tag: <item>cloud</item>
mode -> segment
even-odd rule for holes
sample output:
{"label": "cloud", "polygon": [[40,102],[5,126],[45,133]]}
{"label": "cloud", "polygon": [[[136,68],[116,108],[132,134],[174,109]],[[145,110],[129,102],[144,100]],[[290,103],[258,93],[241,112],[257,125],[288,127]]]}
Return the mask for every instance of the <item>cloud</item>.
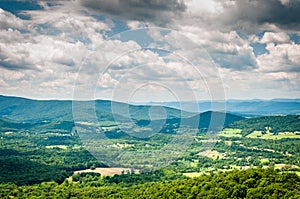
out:
{"label": "cloud", "polygon": [[265,52],[257,56],[257,61],[261,71],[268,72],[278,72],[282,71],[289,72],[287,71],[294,72],[300,72],[299,65],[300,67],[300,56],[299,52],[300,48],[299,47],[300,45],[294,42],[291,38],[289,34],[285,32],[265,32],[261,38],[257,37],[254,38],[254,42],[261,43],[259,44],[265,45]]}
{"label": "cloud", "polygon": [[29,46],[25,43],[26,44],[22,45],[26,36],[22,35],[18,30],[14,30],[10,28],[8,30],[2,29],[0,29],[0,61],[0,67],[6,68],[10,70],[27,69],[33,69],[35,68],[34,64],[30,61],[29,62],[30,54],[27,48]]}
{"label": "cloud", "polygon": [[15,28],[22,29],[26,26],[25,25],[24,21],[12,14],[0,8],[0,25],[1,29]]}
{"label": "cloud", "polygon": [[144,28],[148,26],[143,22],[135,20],[129,20],[128,22],[127,20],[127,25],[129,29],[133,29]]}
{"label": "cloud", "polygon": [[56,6],[38,10],[31,10],[23,11],[30,19],[22,19],[4,10],[0,9],[0,21],[1,25],[0,32],[0,79],[2,80],[0,86],[3,94],[40,98],[72,98],[73,85],[76,79],[78,70],[87,52],[91,51],[104,42],[102,32],[109,31],[112,24],[107,19],[106,23],[99,21],[92,17],[83,14],[72,7],[64,6]]}
{"label": "cloud", "polygon": [[218,17],[219,19],[219,24],[223,24],[225,26],[229,26],[242,29],[253,32],[257,31],[257,26],[265,26],[269,24],[273,24],[282,29],[293,30],[300,30],[300,1],[296,0],[285,1],[285,3],[281,3],[284,1],[276,0],[266,0],[268,1],[250,0],[245,1],[243,0],[235,0],[233,1],[219,1],[222,5],[223,10]]}
{"label": "cloud", "polygon": [[[165,38],[172,47],[184,49],[187,52],[181,52],[185,56],[194,61],[199,59],[198,63],[204,63],[208,66],[210,65],[199,58],[208,58],[212,60],[221,67],[228,68],[232,70],[246,70],[248,71],[257,68],[256,58],[253,52],[253,48],[250,46],[250,42],[246,39],[239,36],[239,35],[236,31],[224,32],[216,30],[207,30],[203,28],[191,25],[183,25],[177,27],[181,35],[186,35],[184,37],[177,35],[176,30],[170,34],[166,35]],[[189,51],[189,56],[185,54]]]}
{"label": "cloud", "polygon": [[288,43],[290,42],[290,38],[288,34],[284,32],[274,33],[276,32],[265,32],[263,36],[260,41],[260,43],[275,43],[277,44]]}
{"label": "cloud", "polygon": [[287,98],[299,98],[300,88],[298,85],[300,84],[300,73],[280,72],[270,72],[262,71],[259,69],[252,70],[251,73],[244,71],[231,71],[223,67],[220,72],[222,75],[225,91],[229,99],[230,98],[240,99],[249,98],[247,99],[259,98],[270,99],[278,97]]}
{"label": "cloud", "polygon": [[[188,1],[186,11],[181,19],[177,19],[176,23],[193,25],[212,30],[229,31],[236,30],[241,31],[247,34],[254,34],[266,30],[271,30],[300,31],[300,0],[288,0],[284,1],[280,0],[269,0],[265,1],[253,0],[210,0],[209,6],[207,8],[195,5],[198,3]],[[199,0],[198,4],[202,4]]]}
{"label": "cloud", "polygon": [[51,37],[57,35],[64,35],[67,42],[75,42],[80,41],[80,42],[92,44],[91,47],[95,47],[101,44],[106,31],[110,31],[114,24],[109,20],[103,21],[95,19],[94,17],[83,14],[82,11],[78,7],[76,3],[66,1],[63,5],[60,5],[51,7],[47,7],[43,10],[22,11],[31,17],[30,18],[31,27],[35,30],[31,31],[41,35],[47,35]]}
{"label": "cloud", "polygon": [[110,1],[104,0],[82,0],[81,5],[89,9],[100,13],[107,14],[114,16],[122,20],[133,20],[149,22],[158,25],[164,25],[170,22],[181,14],[186,10],[186,6],[182,0],[156,0],[152,1],[146,0],[108,0]]}
{"label": "cloud", "polygon": [[10,70],[27,69],[42,70],[60,65],[71,67],[78,67],[83,57],[88,50],[94,49],[103,42],[103,34],[111,29],[112,25],[108,20],[105,22],[96,20],[95,18],[82,14],[73,3],[65,2],[66,5],[53,6],[49,7],[46,6],[43,10],[27,10],[22,12],[31,18],[28,20],[24,20],[4,10],[0,9],[0,24],[2,25],[0,31],[0,66]]}
{"label": "cloud", "polygon": [[[166,97],[164,88],[160,93],[159,89],[161,85],[182,91],[188,88],[199,96],[209,96],[209,92],[222,93],[222,82],[218,75],[220,71],[227,89],[229,97],[235,98],[296,96],[300,94],[299,87],[300,50],[299,45],[290,38],[292,34],[297,34],[297,14],[293,10],[297,9],[298,1],[274,1],[215,1],[211,0],[204,3],[195,0],[183,1],[170,0],[164,1],[157,0],[153,1],[140,0],[82,1],[62,1],[50,7],[47,3],[41,3],[43,10],[25,10],[19,12],[27,16],[26,20],[8,12],[0,9],[0,87],[2,94],[8,94],[39,98],[72,98],[74,81],[76,82],[82,98],[89,99],[96,95],[100,98],[110,98],[114,87],[121,86],[125,97],[127,91],[137,89],[145,84],[152,90],[143,93],[144,99],[150,99],[153,93],[159,92],[159,96]],[[107,36],[127,29],[126,25],[131,29],[146,27],[153,25],[169,27],[163,31],[152,29],[127,34],[120,37],[116,36],[111,39]],[[254,55],[253,42],[266,47],[264,54]],[[279,19],[277,15],[282,16],[281,11],[291,20]],[[142,47],[165,49],[165,53],[158,50],[147,50]],[[104,71],[110,63],[110,68]],[[153,86],[154,82],[160,86]],[[195,64],[193,68],[189,63]]]}
{"label": "cloud", "polygon": [[259,66],[260,66],[260,70],[266,72],[284,72],[299,73],[300,71],[300,46],[299,44],[291,43],[279,44],[275,45],[274,43],[271,43],[267,44],[266,49],[270,52],[265,54],[261,55],[257,58]]}

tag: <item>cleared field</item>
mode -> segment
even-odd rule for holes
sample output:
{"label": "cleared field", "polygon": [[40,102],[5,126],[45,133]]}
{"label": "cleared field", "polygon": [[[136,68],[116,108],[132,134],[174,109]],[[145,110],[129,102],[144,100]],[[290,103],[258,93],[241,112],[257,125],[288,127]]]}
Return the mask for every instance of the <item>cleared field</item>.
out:
{"label": "cleared field", "polygon": [[117,126],[106,126],[101,128],[103,129],[101,130],[108,131],[112,131],[117,129]]}
{"label": "cleared field", "polygon": [[54,148],[67,149],[68,146],[66,145],[48,145],[50,146],[46,146],[46,148],[53,149]]}
{"label": "cleared field", "polygon": [[117,124],[115,121],[99,121],[99,125],[102,127],[111,127],[115,126],[116,128]]}
{"label": "cleared field", "polygon": [[[90,173],[88,172],[98,173],[102,175],[100,176],[112,176],[117,174],[119,175],[123,173],[130,173],[131,171],[131,169],[129,168],[117,168],[111,167],[113,168],[96,168],[92,170],[93,169],[89,169],[74,171],[71,177],[70,175],[67,179],[70,183],[71,182],[73,181],[72,176],[81,173]],[[135,173],[139,173],[139,170],[134,170]]]}
{"label": "cleared field", "polygon": [[118,143],[111,145],[116,148],[127,148],[134,147],[134,144],[129,144],[125,143],[121,144],[122,143]]}
{"label": "cleared field", "polygon": [[91,170],[93,169],[88,169],[76,171],[72,174],[75,175],[73,174],[83,173],[92,172],[101,174],[101,176],[112,176],[118,174],[122,174],[122,172],[128,173],[126,172],[131,172],[131,169],[129,168],[94,168],[96,169]]}
{"label": "cleared field", "polygon": [[286,167],[291,168],[300,168],[296,165],[282,164],[275,164],[274,167],[276,169],[282,169]]}
{"label": "cleared field", "polygon": [[268,163],[269,161],[269,159],[267,158],[263,158],[259,161],[262,163]]}
{"label": "cleared field", "polygon": [[[256,166],[250,167],[252,166],[243,166],[231,165],[231,167],[232,169],[245,170],[252,168],[258,168]],[[230,168],[229,170],[231,170]]]}
{"label": "cleared field", "polygon": [[[73,175],[75,174],[82,173],[86,173],[90,172],[99,173],[102,175],[100,176],[112,176],[118,174],[122,174],[122,172],[127,173],[129,173],[133,170],[129,168],[121,168],[117,167],[113,167],[111,168],[99,168],[91,169],[87,169],[76,171],[74,171]],[[139,173],[139,170],[135,169],[134,168],[134,173]]]}
{"label": "cleared field", "polygon": [[204,172],[190,172],[188,173],[183,173],[184,176],[191,177],[191,178],[200,176],[206,173]]}
{"label": "cleared field", "polygon": [[[284,168],[300,168],[296,165],[282,164],[275,164],[274,167],[274,169],[280,169],[280,170]],[[246,170],[252,168],[259,168],[256,166],[242,166],[232,165],[231,168],[233,169]],[[265,169],[270,167],[268,165],[264,165],[263,168]]]}
{"label": "cleared field", "polygon": [[233,128],[226,128],[224,129],[220,132],[228,133],[226,132],[231,133],[235,133],[239,134],[243,131],[241,129]]}
{"label": "cleared field", "polygon": [[[185,176],[190,177],[197,177],[205,174],[209,174],[212,172],[216,173],[219,172],[224,172],[234,170],[234,169],[239,170],[247,170],[253,168],[259,168],[256,166],[245,166],[231,165],[230,168],[226,169],[222,169],[212,170],[211,168],[207,168],[202,171],[198,172],[193,172],[181,173]],[[281,169],[279,170],[286,168],[300,168],[296,165],[280,164],[275,164],[274,167],[276,169]],[[300,175],[300,171],[282,171],[283,174],[283,172],[287,172],[296,173],[299,177]],[[265,169],[269,168],[270,167],[266,165],[262,167]]]}
{"label": "cleared field", "polygon": [[94,123],[81,121],[79,122],[75,122],[78,124],[89,126],[94,126]]}
{"label": "cleared field", "polygon": [[198,155],[207,157],[212,159],[215,160],[219,158],[220,159],[222,159],[224,155],[223,154],[218,152],[219,151],[211,150],[204,150],[206,151],[202,151],[197,154]]}
{"label": "cleared field", "polygon": [[219,134],[219,136],[224,137],[236,137],[240,138],[242,137],[241,130],[242,129],[227,128],[223,129]]}
{"label": "cleared field", "polygon": [[225,144],[229,146],[231,146],[232,145],[232,141],[225,141]]}
{"label": "cleared field", "polygon": [[275,139],[292,138],[300,138],[300,134],[298,132],[292,133],[294,132],[279,132],[278,135],[274,135],[270,133],[262,134],[262,131],[253,131],[253,132],[245,137],[249,138],[253,138],[270,139]]}
{"label": "cleared field", "polygon": [[222,140],[218,139],[202,139],[200,140],[196,138],[195,140],[196,142],[209,143],[214,143]]}

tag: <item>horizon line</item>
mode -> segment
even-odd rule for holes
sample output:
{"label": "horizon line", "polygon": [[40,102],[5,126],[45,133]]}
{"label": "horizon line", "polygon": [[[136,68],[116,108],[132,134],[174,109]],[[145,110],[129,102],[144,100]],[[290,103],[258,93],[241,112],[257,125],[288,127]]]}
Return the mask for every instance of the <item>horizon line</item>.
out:
{"label": "horizon line", "polygon": [[111,99],[103,99],[99,98],[93,99],[69,99],[49,98],[40,98],[28,97],[24,96],[10,95],[0,94],[0,96],[5,97],[23,98],[24,99],[40,101],[85,101],[95,101],[99,100],[104,101],[111,101],[127,103],[137,103],[135,104],[144,103],[175,103],[184,102],[182,103],[191,102],[209,102],[236,101],[264,101],[287,100],[292,101],[290,100],[300,101],[300,98],[272,98],[268,99],[262,98],[243,98],[245,99],[238,98],[220,99],[217,100],[203,99],[196,101],[189,100],[183,101],[134,101],[130,102],[126,101],[118,101]]}

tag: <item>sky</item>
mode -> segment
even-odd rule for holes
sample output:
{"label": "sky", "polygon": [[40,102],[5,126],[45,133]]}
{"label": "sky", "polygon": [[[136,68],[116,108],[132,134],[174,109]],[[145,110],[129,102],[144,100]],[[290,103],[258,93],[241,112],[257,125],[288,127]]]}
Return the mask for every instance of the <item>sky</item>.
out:
{"label": "sky", "polygon": [[46,1],[0,0],[0,94],[18,96],[37,99],[108,99],[127,102],[172,101],[186,101],[243,99],[300,98],[300,0],[294,0],[205,0],[80,0]]}

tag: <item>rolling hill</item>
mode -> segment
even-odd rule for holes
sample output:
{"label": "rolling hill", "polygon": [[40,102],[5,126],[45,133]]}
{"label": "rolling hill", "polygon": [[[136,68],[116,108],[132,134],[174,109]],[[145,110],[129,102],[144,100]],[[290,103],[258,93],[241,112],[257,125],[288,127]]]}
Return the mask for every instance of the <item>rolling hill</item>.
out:
{"label": "rolling hill", "polygon": [[[149,119],[148,112],[156,106],[144,105],[131,105],[123,103],[112,101],[105,100],[85,101],[76,101],[74,102],[70,100],[35,100],[17,97],[4,96],[0,95],[0,116],[6,118],[17,121],[24,122],[55,120],[60,120],[73,121],[73,111],[80,111],[84,115],[85,112],[91,113],[96,111],[98,115],[102,112],[103,113],[113,113],[117,115],[126,116],[130,116],[130,118],[137,120],[145,119]],[[196,114],[178,110],[174,108],[164,107],[164,110],[166,113],[167,118],[177,118],[182,116],[187,117],[191,116]],[[151,119],[161,119],[166,117],[161,114],[163,110],[157,110],[159,111],[154,111],[154,115],[152,115]]]}
{"label": "rolling hill", "polygon": [[96,116],[97,122],[101,121],[114,123],[116,119],[120,122],[127,123],[132,121],[139,126],[147,126],[151,121],[152,125],[165,123],[164,128],[168,128],[181,125],[180,124],[190,127],[207,128],[212,127],[218,129],[228,125],[233,122],[238,121],[243,119],[243,117],[228,113],[210,111],[202,113],[191,113],[173,108],[157,106],[143,105],[131,105],[123,103],[105,100],[87,101],[77,101],[73,102],[70,100],[35,100],[17,97],[0,96],[0,119],[1,128],[6,130],[21,129],[25,130],[32,129],[43,131],[54,130],[71,131],[74,124],[73,116],[76,116],[76,121],[90,121],[96,118],[92,118]]}
{"label": "rolling hill", "polygon": [[265,100],[255,99],[253,100],[227,100],[222,102],[220,101],[214,101],[184,102],[157,102],[143,103],[149,105],[158,105],[176,108],[184,107],[184,110],[194,112],[195,106],[196,102],[198,107],[199,112],[212,111],[221,111],[225,109],[227,113],[230,112],[236,114],[252,116],[267,115],[293,115],[300,114],[300,99],[281,99]]}

